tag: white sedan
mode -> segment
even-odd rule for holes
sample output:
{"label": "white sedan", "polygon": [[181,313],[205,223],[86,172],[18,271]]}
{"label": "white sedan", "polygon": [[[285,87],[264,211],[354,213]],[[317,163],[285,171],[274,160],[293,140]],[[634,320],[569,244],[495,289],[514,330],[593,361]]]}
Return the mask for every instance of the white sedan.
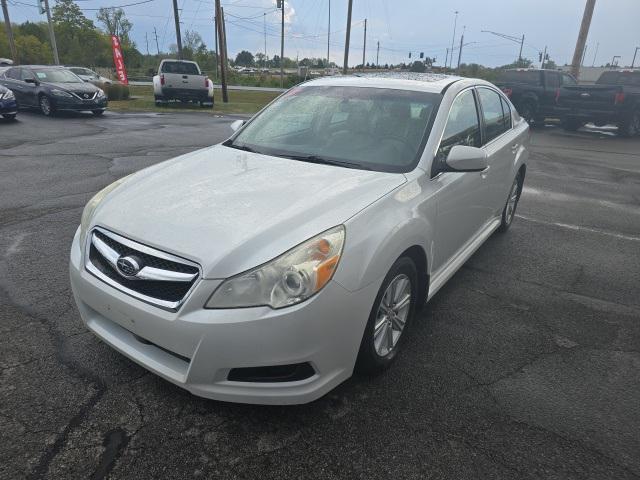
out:
{"label": "white sedan", "polygon": [[98,337],[140,365],[197,395],[226,401],[273,404],[305,403],[318,398],[351,376],[354,371],[378,372],[390,366],[401,350],[417,312],[495,230],[506,231],[513,220],[526,172],[528,127],[499,89],[482,80],[430,75],[330,78],[307,82],[286,92],[246,124],[234,122],[235,133],[226,142],[158,164],[115,182],[97,194],[87,205],[71,248],[70,269],[72,289],[83,321]]}

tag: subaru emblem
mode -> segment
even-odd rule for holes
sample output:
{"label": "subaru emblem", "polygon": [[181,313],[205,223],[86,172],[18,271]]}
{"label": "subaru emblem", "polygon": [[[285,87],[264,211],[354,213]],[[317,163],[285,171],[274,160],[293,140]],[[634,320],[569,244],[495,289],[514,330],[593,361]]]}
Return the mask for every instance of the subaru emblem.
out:
{"label": "subaru emblem", "polygon": [[136,257],[130,256],[121,256],[116,263],[118,272],[125,278],[134,278],[142,268],[140,261]]}

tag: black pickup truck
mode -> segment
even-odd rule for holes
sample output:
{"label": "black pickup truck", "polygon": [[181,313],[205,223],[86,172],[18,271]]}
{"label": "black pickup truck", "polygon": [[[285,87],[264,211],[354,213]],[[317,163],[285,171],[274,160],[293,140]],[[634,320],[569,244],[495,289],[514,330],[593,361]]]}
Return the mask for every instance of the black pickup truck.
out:
{"label": "black pickup truck", "polygon": [[531,125],[543,125],[545,118],[561,118],[556,102],[561,86],[577,84],[575,78],[568,74],[557,70],[541,69],[509,69],[501,72],[495,84],[509,97],[521,116]]}
{"label": "black pickup truck", "polygon": [[573,131],[590,122],[598,126],[609,124],[617,125],[620,134],[628,137],[640,134],[640,70],[620,70],[603,72],[594,85],[583,85],[563,86],[560,92],[558,103],[559,108],[564,109],[563,120],[563,125],[566,130]]}

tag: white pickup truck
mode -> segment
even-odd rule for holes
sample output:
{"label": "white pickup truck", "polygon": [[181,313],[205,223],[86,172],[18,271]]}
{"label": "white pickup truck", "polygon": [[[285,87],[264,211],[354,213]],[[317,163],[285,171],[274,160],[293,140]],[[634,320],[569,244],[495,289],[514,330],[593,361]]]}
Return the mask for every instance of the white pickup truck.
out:
{"label": "white pickup truck", "polygon": [[154,94],[156,105],[164,104],[171,100],[178,100],[184,103],[191,101],[195,102],[199,102],[200,106],[213,106],[214,99],[213,90],[213,84],[207,76],[202,73],[197,63],[191,61],[168,59],[161,61],[158,71],[158,74],[153,77]]}

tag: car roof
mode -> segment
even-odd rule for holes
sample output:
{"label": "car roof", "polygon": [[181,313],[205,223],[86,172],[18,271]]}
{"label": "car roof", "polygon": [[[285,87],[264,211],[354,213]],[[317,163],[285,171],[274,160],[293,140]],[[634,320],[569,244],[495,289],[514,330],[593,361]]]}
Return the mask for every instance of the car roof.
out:
{"label": "car roof", "polygon": [[13,67],[27,68],[32,69],[36,68],[41,69],[66,69],[69,67],[57,65],[16,65]]}
{"label": "car roof", "polygon": [[383,72],[379,73],[356,74],[340,76],[330,76],[318,78],[305,83],[301,86],[346,86],[383,88],[422,91],[436,93],[440,93],[453,83],[463,79],[462,77],[441,74],[429,73],[401,72]]}

